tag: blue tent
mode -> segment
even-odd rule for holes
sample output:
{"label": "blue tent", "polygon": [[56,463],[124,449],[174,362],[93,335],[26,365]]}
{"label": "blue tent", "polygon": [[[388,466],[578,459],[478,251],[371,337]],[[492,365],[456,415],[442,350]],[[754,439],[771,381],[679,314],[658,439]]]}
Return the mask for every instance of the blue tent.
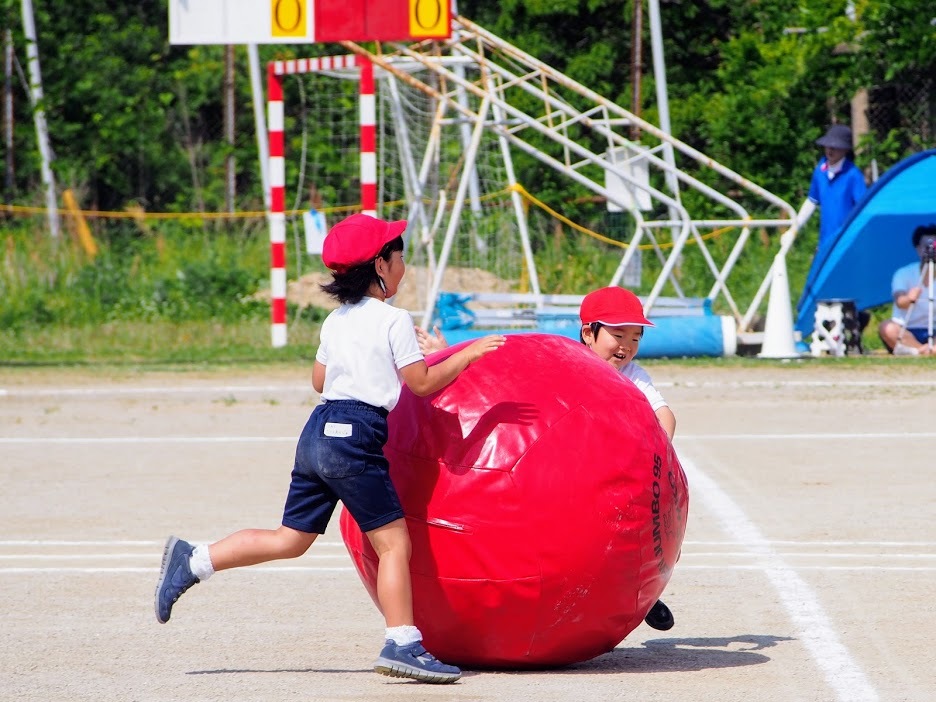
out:
{"label": "blue tent", "polygon": [[816,253],[798,307],[795,327],[805,337],[812,332],[817,301],[829,299],[853,299],[858,310],[889,302],[891,298],[891,279],[896,268],[919,259],[910,240],[916,226],[936,224],[936,148],[906,158],[885,172],[856,207],[830,244]]}

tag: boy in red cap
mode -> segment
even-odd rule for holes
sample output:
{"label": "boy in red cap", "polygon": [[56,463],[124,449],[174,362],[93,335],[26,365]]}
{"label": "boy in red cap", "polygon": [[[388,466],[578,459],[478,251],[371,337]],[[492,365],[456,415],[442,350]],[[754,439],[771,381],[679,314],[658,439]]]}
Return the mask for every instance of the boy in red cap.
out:
{"label": "boy in red cap", "polygon": [[580,318],[582,325],[580,332],[580,340],[603,359],[607,361],[632,382],[644,393],[662,426],[671,440],[675,434],[676,419],[660,393],[654,387],[648,373],[633,361],[638,352],[645,327],[655,326],[644,316],[642,305],[638,297],[630,291],[619,287],[607,287],[593,291],[585,296],[580,307]]}
{"label": "boy in red cap", "polygon": [[[644,315],[642,303],[635,294],[623,288],[613,286],[595,290],[585,296],[580,307],[580,340],[601,358],[609,363],[638,387],[648,400],[662,427],[672,441],[676,425],[675,416],[659,392],[653,385],[649,373],[632,361],[638,352],[644,328],[654,326]],[[658,630],[669,630],[674,624],[674,618],[670,610],[663,602],[658,600],[645,617],[646,624]],[[448,343],[438,327],[434,327],[432,335],[422,328],[415,327],[421,351],[426,354],[448,347]]]}
{"label": "boy in red cap", "polygon": [[281,526],[275,530],[257,529],[242,530],[210,545],[194,545],[171,536],[167,542],[155,595],[157,621],[167,623],[174,603],[192,586],[218,571],[303,555],[326,527],[339,501],[350,512],[378,555],[377,597],[386,622],[386,643],[374,666],[377,673],[435,683],[449,683],[459,679],[461,671],[434,658],[421,644],[422,635],[414,623],[409,562],[411,544],[399,500],[382,450],[387,440],[387,415],[397,403],[403,381],[418,396],[430,395],[450,383],[469,365],[505,343],[503,335],[482,338],[430,368],[421,354],[409,313],[384,302],[396,293],[405,271],[403,257],[405,221],[385,221],[357,213],[332,227],[324,242],[322,260],[333,272],[333,280],[321,288],[342,304],[323,321],[313,372],[313,386],[324,400],[313,411],[300,436]]}

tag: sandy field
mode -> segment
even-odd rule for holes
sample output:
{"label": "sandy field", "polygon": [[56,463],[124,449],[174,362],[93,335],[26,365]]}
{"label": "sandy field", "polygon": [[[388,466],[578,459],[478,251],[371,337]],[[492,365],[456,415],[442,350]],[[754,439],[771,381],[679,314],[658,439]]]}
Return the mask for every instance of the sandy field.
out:
{"label": "sandy field", "polygon": [[302,559],[218,574],[183,597],[166,626],[154,621],[153,593],[165,538],[170,534],[207,542],[246,526],[275,527],[279,521],[297,435],[317,399],[302,366],[246,371],[126,372],[0,368],[0,700],[41,702],[350,700],[463,701],[572,700],[820,702],[930,702],[936,698],[936,484],[933,446],[936,442],[936,372],[895,360],[893,365],[859,370],[824,361],[707,368],[660,362],[646,365],[678,417],[676,448],[689,480],[691,507],[683,553],[664,596],[678,620],[672,631],[660,632],[641,625],[608,654],[564,669],[526,672],[469,671],[453,686],[430,686],[378,676],[370,668],[382,644],[383,622],[353,570],[334,521],[328,533]]}

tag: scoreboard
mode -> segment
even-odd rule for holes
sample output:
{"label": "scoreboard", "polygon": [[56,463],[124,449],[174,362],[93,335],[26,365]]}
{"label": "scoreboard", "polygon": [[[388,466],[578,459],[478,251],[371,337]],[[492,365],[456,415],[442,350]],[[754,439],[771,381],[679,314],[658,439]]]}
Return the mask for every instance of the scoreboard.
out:
{"label": "scoreboard", "polygon": [[169,0],[169,36],[171,44],[189,45],[212,44],[302,44],[345,41],[413,41],[449,37],[451,33],[451,0]]}

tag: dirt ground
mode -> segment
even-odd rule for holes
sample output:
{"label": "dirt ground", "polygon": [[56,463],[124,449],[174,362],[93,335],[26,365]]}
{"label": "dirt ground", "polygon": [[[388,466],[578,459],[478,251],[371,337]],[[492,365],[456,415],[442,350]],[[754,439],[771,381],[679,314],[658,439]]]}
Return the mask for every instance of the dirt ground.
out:
{"label": "dirt ground", "polygon": [[[450,267],[445,270],[445,290],[452,292],[469,292],[482,293],[511,291],[511,282],[498,278],[491,273],[477,268]],[[328,310],[334,309],[338,306],[336,301],[321,290],[320,285],[330,282],[331,274],[324,272],[310,272],[287,284],[287,300],[301,308],[313,306]],[[403,309],[412,310],[424,310],[426,297],[432,283],[427,267],[408,265],[406,276],[394,301],[394,305]],[[269,290],[257,295],[258,299],[269,300]]]}
{"label": "dirt ground", "polygon": [[676,448],[690,483],[690,517],[681,558],[664,596],[678,622],[668,633],[640,626],[609,654],[556,671],[468,671],[455,686],[430,686],[378,676],[370,669],[382,641],[382,621],[351,566],[334,521],[328,533],[301,559],[220,574],[186,594],[165,626],[153,618],[153,593],[164,541],[170,533],[205,542],[246,526],[277,526],[298,432],[316,401],[305,366],[245,371],[151,372],[0,368],[0,699],[29,701],[195,701],[344,700],[471,701],[536,700],[929,702],[936,699],[936,588],[936,485],[933,460],[936,372],[896,362],[858,371],[824,363],[697,367],[658,362],[647,366],[678,417]]}

